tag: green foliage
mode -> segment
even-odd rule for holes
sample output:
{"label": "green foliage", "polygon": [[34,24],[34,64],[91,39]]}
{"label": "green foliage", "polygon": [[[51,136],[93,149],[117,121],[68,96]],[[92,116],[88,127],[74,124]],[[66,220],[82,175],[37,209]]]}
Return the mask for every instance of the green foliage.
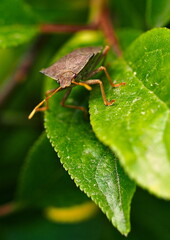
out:
{"label": "green foliage", "polygon": [[1,0],[0,3],[0,25],[9,26],[9,25],[22,24],[32,24],[36,22],[36,19],[34,14],[31,10],[29,6],[26,4],[24,0]]}
{"label": "green foliage", "polygon": [[[76,223],[71,225],[69,224],[65,224],[55,223],[51,222],[44,218],[43,214],[41,212],[29,209],[29,211],[22,212],[16,213],[11,216],[7,216],[4,220],[0,222],[0,234],[1,240],[11,240],[15,239],[22,240],[24,236],[24,238],[28,240],[48,240],[46,239],[55,240],[69,240],[67,239],[82,240],[92,239],[97,240],[99,239],[104,240],[109,240],[114,237],[114,233],[112,228],[105,220],[103,216],[99,216],[84,222]],[[102,234],[107,231],[107,235]]]}
{"label": "green foliage", "polygon": [[86,21],[87,16],[88,12],[88,4],[89,4],[87,0],[80,0],[82,1],[76,0],[72,1],[68,0],[65,0],[63,5],[63,0],[56,0],[58,1],[50,0],[36,0],[38,1],[30,0],[26,0],[27,5],[28,5],[36,17],[36,19],[39,23],[50,22],[65,23],[63,24],[70,23],[75,23],[78,21],[79,23],[83,22],[82,23]]}
{"label": "green foliage", "polygon": [[14,47],[27,42],[37,35],[38,33],[38,28],[34,26],[30,26],[16,25],[15,26],[11,26],[5,27],[7,26],[0,27],[0,48]]}
{"label": "green foliage", "polygon": [[[25,52],[25,46],[23,45],[24,48],[21,47],[21,46],[13,48],[8,48],[2,49],[1,47],[0,52],[0,63],[1,67],[0,74],[0,83],[1,85],[4,81],[5,83],[6,78],[8,78],[13,71],[15,71],[17,65],[20,57],[22,56],[23,52],[24,50]],[[3,58],[3,62],[2,60]]]}
{"label": "green foliage", "polygon": [[[168,28],[151,28],[158,27],[168,27],[170,20],[170,0],[159,1],[147,0],[142,1],[134,0],[120,0],[108,1],[110,13],[110,19],[113,23],[117,38],[123,53],[119,59],[111,48],[104,62],[113,81],[117,83],[126,82],[125,86],[113,89],[109,84],[105,75],[101,73],[95,76],[103,81],[106,96],[108,100],[115,99],[115,104],[107,107],[103,103],[99,86],[93,86],[89,97],[88,91],[81,87],[75,87],[66,103],[89,108],[89,115],[85,117],[81,111],[61,107],[60,102],[66,90],[57,93],[49,102],[49,110],[45,112],[44,122],[41,113],[37,113],[35,117],[29,121],[27,117],[36,104],[42,100],[45,91],[58,87],[57,83],[39,73],[41,69],[46,67],[74,49],[86,46],[106,46],[108,35],[101,31],[93,31],[79,32],[70,39],[70,34],[42,34],[41,24],[56,24],[82,24],[93,23],[104,0],[83,1],[75,0],[36,0],[0,0],[0,7],[0,112],[1,141],[0,150],[1,155],[0,162],[0,215],[6,215],[0,218],[0,239],[4,240],[23,239],[34,240],[41,239],[87,239],[94,240],[127,239],[131,240],[154,239],[170,240],[169,227],[169,219],[170,203],[157,198],[170,199],[170,185],[169,181],[170,173],[170,140],[169,101],[170,87],[170,33]],[[78,216],[79,222],[62,223],[62,218],[55,215],[49,215],[50,209],[62,211],[63,216],[70,220],[69,210],[73,209],[74,214]],[[86,207],[84,213],[82,206],[88,202],[98,210],[97,214],[89,214],[88,219],[82,216],[90,210]],[[27,56],[31,58],[31,66],[27,67]],[[44,133],[43,121],[45,125],[46,133]],[[77,205],[80,212],[74,209]],[[143,191],[140,186],[148,191]],[[137,190],[134,195],[136,184]],[[13,209],[9,206],[18,207]]]}
{"label": "green foliage", "polygon": [[168,0],[160,0],[162,1],[156,0],[147,0],[146,13],[146,22],[149,28],[150,27],[158,27],[165,26],[170,20],[170,1]]}
{"label": "green foliage", "polygon": [[[118,163],[116,158],[111,154],[109,150],[99,143],[92,132],[88,123],[81,124],[76,120],[66,113],[66,115],[59,110],[59,114],[62,114],[63,118],[57,117],[59,121],[52,121],[52,117],[47,116],[47,130],[53,145],[58,153],[65,168],[74,179],[76,184],[89,196],[90,196],[95,203],[99,205],[103,212],[105,212],[114,225],[124,234],[127,234],[130,228],[129,219],[129,213],[130,209],[129,205],[134,191],[134,186],[123,172]],[[71,123],[69,122],[61,125],[61,123],[65,117],[71,118]],[[56,137],[62,139],[62,135],[64,137],[67,131],[67,139],[63,138],[61,143],[57,143]],[[81,125],[78,127],[74,127],[78,125]],[[60,128],[61,131],[57,130]],[[83,136],[83,139],[80,137]]]}
{"label": "green foliage", "polygon": [[[50,0],[37,1],[29,0],[0,0],[0,25],[5,25],[5,26],[18,24],[23,25],[36,24],[53,22],[52,23],[75,23],[78,21],[80,23],[85,23],[87,18],[88,10],[88,6],[89,2],[86,0],[78,1],[80,0],[69,1],[71,0],[65,0],[63,5],[63,0],[56,0],[58,1]],[[22,18],[22,23],[21,21]]]}
{"label": "green foliage", "polygon": [[144,15],[145,17],[145,12],[146,0],[139,1],[137,0],[129,0],[123,1],[125,0],[120,0],[118,1],[111,1],[109,2],[112,8],[116,15],[116,20],[119,27],[132,27],[138,29],[144,29],[145,25],[145,20]]}
{"label": "green foliage", "polygon": [[169,56],[170,46],[170,31],[166,29],[155,29],[144,34],[131,45],[124,54],[124,58],[114,62],[110,67],[109,71],[113,80],[118,83],[123,81],[127,82],[126,86],[115,89],[106,84],[106,93],[109,99],[115,98],[117,102],[114,106],[106,107],[102,104],[101,93],[97,87],[92,93],[90,103],[90,108],[91,122],[94,130],[99,139],[117,153],[123,166],[130,176],[138,182],[139,184],[158,196],[170,199],[170,184],[169,180],[170,176],[169,153],[170,153],[169,144],[170,139],[169,130],[169,95],[170,89],[169,76],[169,66],[170,60]]}
{"label": "green foliage", "polygon": [[[26,161],[23,169],[19,187],[17,197],[18,204],[36,206],[40,208],[43,208],[51,206],[55,207],[70,206],[73,204],[79,204],[84,201],[87,201],[87,197],[77,189],[73,181],[71,181],[68,175],[61,165],[59,159],[55,153],[48,140],[45,134],[43,134],[33,147],[30,152]],[[38,174],[38,179],[36,178]]]}
{"label": "green foliage", "polygon": [[123,28],[125,29],[121,29],[117,30],[117,34],[119,39],[122,50],[125,51],[127,47],[129,47],[130,44],[138,37],[142,34],[142,31],[139,29],[127,28]]}
{"label": "green foliage", "polygon": [[[79,187],[98,204],[112,222],[123,234],[127,234],[130,228],[129,219],[129,212],[130,208],[129,205],[134,192],[134,185],[124,173],[120,166],[119,166],[117,158],[104,146],[96,139],[87,120],[80,111],[69,110],[59,106],[63,94],[62,93],[50,100],[50,111],[46,112],[45,125],[47,130],[47,134],[49,137],[53,146],[58,153],[65,168],[69,173]],[[82,33],[82,35],[78,34],[64,49],[65,52],[67,49],[74,48],[74,43],[78,42],[81,45],[81,39],[85,39],[88,33]],[[74,99],[79,99],[79,104],[82,105],[85,100],[82,91],[75,91],[69,100],[74,103]],[[54,83],[52,86],[52,82],[49,82],[48,89],[54,88]],[[89,44],[92,42],[90,38]]]}
{"label": "green foliage", "polygon": [[[0,200],[1,204],[9,198],[9,196],[14,196],[16,186],[15,185],[18,178],[18,174],[19,174],[23,159],[27,153],[28,149],[33,142],[38,137],[39,133],[39,132],[34,130],[34,129],[27,127],[13,127],[8,125],[8,126],[3,127],[3,129],[1,129],[0,139],[1,143],[1,151],[0,172],[0,184],[1,198]],[[8,169],[8,174],[6,173],[6,169]],[[9,149],[9,145],[10,147],[10,152]],[[7,134],[8,132],[8,136],[6,136]],[[2,116],[1,119],[2,121]]]}
{"label": "green foliage", "polygon": [[110,5],[117,17],[116,20],[118,25],[122,27],[128,27],[130,26],[134,28],[138,28],[142,29],[156,27],[160,27],[165,26],[169,23],[170,19],[170,1],[168,0],[141,0],[143,1],[135,0],[121,0],[117,1],[110,1]]}

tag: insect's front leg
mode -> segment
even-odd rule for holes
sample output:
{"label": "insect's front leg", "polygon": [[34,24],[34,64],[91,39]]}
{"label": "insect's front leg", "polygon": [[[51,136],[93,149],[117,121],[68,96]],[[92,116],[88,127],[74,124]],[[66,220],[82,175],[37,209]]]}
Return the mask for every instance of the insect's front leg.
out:
{"label": "insect's front leg", "polygon": [[[38,109],[37,109],[37,111],[46,111],[49,108],[48,96],[49,96],[49,94],[54,93],[56,91],[56,88],[55,89],[51,89],[51,90],[46,91],[45,96],[46,96],[45,103],[46,103],[46,106],[43,107]],[[58,89],[58,88],[57,89]]]}
{"label": "insect's front leg", "polygon": [[118,87],[122,85],[123,85],[127,84],[124,82],[116,84],[113,83],[111,78],[106,68],[107,67],[101,66],[100,67],[91,72],[88,76],[88,78],[89,78],[98,73],[99,72],[104,71],[107,78],[109,82],[112,87]]}
{"label": "insect's front leg", "polygon": [[[50,90],[46,92],[46,98],[37,105],[32,111],[28,117],[28,119],[31,119],[34,115],[36,112],[41,111],[46,111],[48,108],[48,99],[52,97],[54,94],[63,89],[64,88],[59,87],[58,88]],[[39,107],[42,106],[44,103],[46,103],[46,106],[41,108]],[[49,97],[48,95],[51,93],[51,94]]]}
{"label": "insect's front leg", "polygon": [[89,85],[82,82],[80,82],[72,81],[73,84],[85,87],[87,90],[91,91],[92,89]]}

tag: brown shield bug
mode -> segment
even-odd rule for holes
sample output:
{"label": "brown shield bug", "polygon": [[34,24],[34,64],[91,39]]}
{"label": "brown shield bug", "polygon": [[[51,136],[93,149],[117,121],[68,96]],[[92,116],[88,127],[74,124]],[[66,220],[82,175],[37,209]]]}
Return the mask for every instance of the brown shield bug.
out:
{"label": "brown shield bug", "polygon": [[[125,85],[125,83],[113,84],[110,76],[107,71],[106,67],[102,66],[96,68],[101,61],[105,57],[109,50],[109,46],[107,46],[103,49],[102,47],[86,47],[77,49],[68,54],[60,59],[48,68],[44,69],[40,72],[57,81],[61,85],[54,89],[50,90],[46,92],[46,98],[37,105],[30,114],[28,118],[31,119],[37,111],[44,111],[48,109],[48,99],[52,97],[56,93],[64,89],[68,88],[60,104],[64,107],[79,109],[85,112],[87,111],[84,107],[71,105],[66,105],[65,102],[71,91],[74,86],[79,85],[84,86],[88,90],[92,89],[90,85],[96,84],[100,85],[101,92],[104,103],[107,106],[112,105],[116,100],[107,101],[102,81],[98,79],[90,79],[93,75],[101,71],[104,71],[109,82],[111,86],[116,87],[121,85]],[[46,103],[46,107],[39,107],[45,103]]]}

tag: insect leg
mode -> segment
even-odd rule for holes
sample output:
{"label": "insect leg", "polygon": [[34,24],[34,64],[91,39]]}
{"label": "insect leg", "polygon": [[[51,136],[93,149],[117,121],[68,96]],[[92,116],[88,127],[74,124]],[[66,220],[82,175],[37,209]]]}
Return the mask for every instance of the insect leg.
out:
{"label": "insect leg", "polygon": [[101,85],[100,86],[102,97],[105,105],[107,106],[111,105],[116,101],[114,100],[108,101],[106,98],[106,97],[103,84],[101,80],[97,79],[91,79],[93,80],[89,80],[82,82],[90,85],[97,84]]}
{"label": "insect leg", "polygon": [[[46,101],[46,106],[41,108],[40,110],[40,107],[38,111],[44,111],[48,109],[49,108],[48,99]],[[56,88],[54,89],[53,89],[46,91],[45,95],[47,98],[49,94],[55,92]]]}
{"label": "insect leg", "polygon": [[[37,105],[32,111],[28,117],[28,119],[31,119],[37,111],[44,111],[48,109],[48,99],[52,97],[54,94],[63,89],[64,88],[59,87],[58,88],[50,90],[46,92],[46,98]],[[44,104],[45,102],[46,104],[46,106],[41,108],[39,107]],[[52,94],[49,96],[48,96],[51,92]]]}
{"label": "insect leg", "polygon": [[87,84],[80,82],[72,81],[73,84],[83,86],[88,90],[89,90],[89,91],[93,89]]}
{"label": "insect leg", "polygon": [[87,112],[86,108],[85,108],[81,106],[69,105],[65,104],[66,101],[71,92],[72,88],[71,86],[68,90],[67,92],[66,90],[66,92],[60,103],[61,105],[62,106],[67,108],[78,109],[82,111],[86,114],[87,114]]}
{"label": "insect leg", "polygon": [[101,66],[100,67],[93,71],[87,76],[90,77],[99,72],[104,71],[107,78],[109,82],[112,87],[118,87],[122,85],[123,85],[127,84],[124,82],[116,84],[113,83],[111,78],[106,68],[107,67]]}

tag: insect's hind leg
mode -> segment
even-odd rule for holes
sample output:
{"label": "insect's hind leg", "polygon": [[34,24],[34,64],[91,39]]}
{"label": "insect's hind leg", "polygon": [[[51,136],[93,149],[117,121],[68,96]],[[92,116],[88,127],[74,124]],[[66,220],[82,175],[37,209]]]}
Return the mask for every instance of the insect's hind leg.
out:
{"label": "insect's hind leg", "polygon": [[72,88],[73,87],[70,87],[63,97],[60,103],[61,105],[62,106],[67,108],[78,109],[82,111],[87,115],[87,111],[85,107],[80,106],[70,105],[65,104],[66,101],[71,92]]}
{"label": "insect's hind leg", "polygon": [[82,82],[89,85],[98,84],[100,85],[100,88],[103,100],[105,105],[108,106],[112,105],[115,101],[115,100],[108,101],[106,98],[106,97],[103,84],[101,80],[97,79],[93,79],[91,80],[87,80]]}
{"label": "insect's hind leg", "polygon": [[109,82],[112,87],[118,87],[122,85],[123,85],[127,84],[124,82],[116,84],[113,83],[111,78],[106,68],[107,67],[101,66],[100,67],[93,71],[87,76],[90,77],[91,77],[99,72],[104,71],[107,78]]}

